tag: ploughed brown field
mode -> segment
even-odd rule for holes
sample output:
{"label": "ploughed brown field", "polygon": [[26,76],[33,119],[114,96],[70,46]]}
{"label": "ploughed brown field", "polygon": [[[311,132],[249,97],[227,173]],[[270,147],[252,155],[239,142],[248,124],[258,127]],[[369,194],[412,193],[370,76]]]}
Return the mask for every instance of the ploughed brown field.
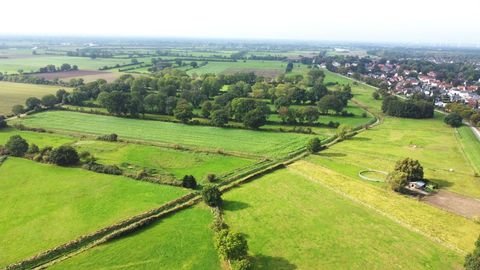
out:
{"label": "ploughed brown field", "polygon": [[53,80],[57,78],[64,81],[67,81],[74,78],[83,78],[87,82],[94,81],[98,79],[104,79],[109,82],[113,81],[118,78],[120,74],[103,71],[87,70],[78,70],[76,71],[65,71],[61,72],[43,73],[38,73],[30,75],[31,76],[39,77],[48,80]]}

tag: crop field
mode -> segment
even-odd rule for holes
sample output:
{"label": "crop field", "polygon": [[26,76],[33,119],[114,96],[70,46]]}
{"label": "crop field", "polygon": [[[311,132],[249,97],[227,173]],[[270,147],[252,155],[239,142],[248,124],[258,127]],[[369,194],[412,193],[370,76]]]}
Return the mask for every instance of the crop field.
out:
{"label": "crop field", "polygon": [[55,94],[58,89],[62,88],[68,91],[71,89],[65,87],[45,85],[38,85],[19,83],[6,82],[0,81],[0,114],[10,114],[13,105],[19,104],[24,105],[25,101],[28,97],[41,97],[47,94]]}
{"label": "crop field", "polygon": [[51,269],[136,269],[221,269],[219,259],[213,243],[213,232],[210,227],[213,217],[209,210],[204,206],[196,206],[173,215],[160,221],[153,225],[132,235],[101,245],[55,265]]}
{"label": "crop field", "polygon": [[185,175],[193,175],[198,181],[202,181],[210,172],[219,175],[232,171],[238,168],[245,167],[254,163],[254,160],[238,157],[207,153],[176,150],[152,146],[144,145],[95,141],[86,141],[82,140],[72,145],[80,151],[88,151],[98,158],[97,162],[105,164],[116,164],[125,169],[124,163],[128,167],[132,166],[138,170],[140,168],[153,168],[159,170],[160,173],[173,174],[177,179],[181,179]]}
{"label": "crop field", "polygon": [[85,134],[94,134],[99,135],[115,133],[124,138],[148,141],[169,144],[177,144],[185,146],[246,153],[264,156],[273,156],[285,154],[304,146],[310,136],[309,135],[274,132],[267,132],[199,126],[186,125],[166,122],[131,119],[64,111],[50,111],[43,113],[35,114],[19,120],[27,126],[36,127],[42,127],[48,130],[52,130]]}
{"label": "crop field", "polygon": [[290,170],[281,170],[265,176],[249,184],[233,190],[224,196],[226,221],[233,230],[245,233],[248,237],[250,249],[257,269],[393,269],[451,269],[460,267],[463,258],[451,250],[423,236],[404,227],[371,209],[356,203]]}
{"label": "crop field", "polygon": [[2,205],[13,206],[0,208],[0,263],[0,267],[69,241],[81,235],[89,233],[128,217],[149,210],[186,193],[183,189],[152,184],[133,180],[122,177],[105,175],[74,168],[65,168],[33,162],[25,159],[10,158],[0,166],[0,195],[2,199]]}

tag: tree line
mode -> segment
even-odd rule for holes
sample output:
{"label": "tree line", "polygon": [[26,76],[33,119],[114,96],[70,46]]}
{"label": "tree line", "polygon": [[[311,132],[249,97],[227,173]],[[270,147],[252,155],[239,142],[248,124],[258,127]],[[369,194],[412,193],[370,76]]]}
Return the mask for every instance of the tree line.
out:
{"label": "tree line", "polygon": [[325,76],[320,69],[311,69],[306,76],[299,75],[280,78],[274,81],[268,81],[262,77],[258,77],[253,73],[241,73],[226,75],[205,74],[200,76],[189,76],[183,71],[172,69],[165,69],[149,77],[134,77],[130,75],[123,75],[112,83],[107,83],[104,79],[88,83],[79,82],[73,91],[69,93],[61,89],[55,96],[55,102],[51,95],[42,99],[30,98],[24,108],[16,106],[16,113],[40,106],[50,107],[57,103],[69,104],[79,106],[97,106],[105,108],[111,114],[122,116],[141,117],[147,113],[156,114],[172,115],[182,122],[187,123],[195,117],[202,117],[209,120],[212,125],[224,126],[230,121],[235,121],[243,123],[245,127],[256,129],[266,124],[270,113],[274,109],[284,123],[307,123],[312,124],[317,121],[320,115],[332,113],[344,115],[349,115],[344,109],[352,97],[350,86],[337,87],[335,91],[329,91],[323,81]]}

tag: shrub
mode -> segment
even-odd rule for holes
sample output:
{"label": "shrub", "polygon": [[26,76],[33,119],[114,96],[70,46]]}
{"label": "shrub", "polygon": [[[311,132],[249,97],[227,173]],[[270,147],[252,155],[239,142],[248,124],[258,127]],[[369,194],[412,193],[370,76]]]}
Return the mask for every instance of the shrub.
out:
{"label": "shrub", "polygon": [[221,193],[217,187],[213,185],[206,185],[202,190],[201,194],[203,199],[206,204],[213,207],[220,206],[221,206],[222,202]]}
{"label": "shrub", "polygon": [[197,187],[197,183],[195,177],[192,175],[185,175],[182,180],[182,186],[186,188],[195,189]]}
{"label": "shrub", "polygon": [[451,113],[444,118],[444,122],[452,127],[460,127],[462,124],[462,118],[458,113],[454,112],[452,113]]}
{"label": "shrub", "polygon": [[253,264],[250,258],[248,257],[238,260],[235,260],[231,262],[231,266],[232,270],[249,270],[253,269]]}
{"label": "shrub", "polygon": [[15,105],[11,108],[13,109],[11,110],[14,115],[18,115],[22,114],[25,110],[23,105]]}
{"label": "shrub", "polygon": [[97,140],[105,141],[116,142],[118,139],[118,135],[114,133],[111,134],[110,134],[99,136],[97,138]]}
{"label": "shrub", "polygon": [[32,143],[29,147],[27,153],[30,154],[36,154],[40,152],[40,151],[39,147],[35,144]]}
{"label": "shrub", "polygon": [[60,146],[60,147],[53,149],[50,154],[49,159],[50,162],[61,166],[67,166],[77,164],[79,161],[79,156],[77,152],[73,147],[69,146]]}
{"label": "shrub", "polygon": [[21,137],[22,136],[16,135],[12,135],[9,139],[5,146],[6,149],[10,155],[20,157],[24,156],[27,151],[29,146],[26,140]]}
{"label": "shrub", "polygon": [[2,115],[0,115],[0,129],[5,128],[7,127],[7,123],[4,116]]}
{"label": "shrub", "polygon": [[209,173],[211,174],[208,174],[206,178],[208,182],[212,183],[217,181],[217,178],[215,174]]}
{"label": "shrub", "polygon": [[319,152],[322,148],[321,142],[319,138],[315,137],[315,138],[310,139],[307,144],[307,150],[311,153],[315,153]]}
{"label": "shrub", "polygon": [[404,186],[408,184],[407,177],[408,176],[404,173],[399,171],[395,171],[387,175],[386,181],[391,190],[398,192],[400,192],[403,190]]}
{"label": "shrub", "polygon": [[218,251],[222,258],[226,260],[240,260],[246,257],[248,250],[248,246],[247,242],[245,238],[242,234],[229,231],[228,228],[217,232],[215,244]]}
{"label": "shrub", "polygon": [[468,254],[465,258],[465,261],[464,266],[466,270],[476,270],[480,269],[480,236],[479,238],[475,244],[475,248],[473,252]]}
{"label": "shrub", "polygon": [[121,175],[123,172],[118,166],[114,165],[105,165],[94,163],[83,164],[82,168],[99,173],[109,174],[114,175]]}

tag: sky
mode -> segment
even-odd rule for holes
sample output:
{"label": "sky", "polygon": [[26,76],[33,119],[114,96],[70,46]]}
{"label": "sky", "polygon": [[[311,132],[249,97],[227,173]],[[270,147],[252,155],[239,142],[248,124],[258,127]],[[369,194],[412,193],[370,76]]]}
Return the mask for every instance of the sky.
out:
{"label": "sky", "polygon": [[332,0],[328,1],[314,0],[244,0],[240,1],[218,0],[146,0],[124,1],[86,0],[78,1],[42,0],[2,1],[0,17],[0,34],[21,35],[117,36],[174,37],[201,38],[309,40],[314,41],[337,41],[444,44],[480,46],[480,0],[430,1],[414,0]]}

